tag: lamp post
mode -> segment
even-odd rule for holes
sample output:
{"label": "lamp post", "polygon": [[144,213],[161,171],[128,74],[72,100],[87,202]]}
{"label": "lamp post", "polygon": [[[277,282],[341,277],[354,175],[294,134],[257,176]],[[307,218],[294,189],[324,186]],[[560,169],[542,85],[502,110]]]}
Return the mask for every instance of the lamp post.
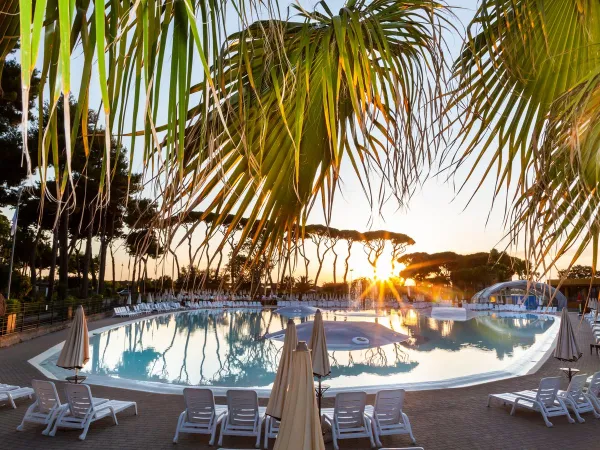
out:
{"label": "lamp post", "polygon": [[10,261],[7,294],[7,300],[10,300],[11,288],[12,276],[14,257],[17,229],[18,218],[20,203],[23,187],[21,186],[18,192],[18,196],[15,213],[11,227],[12,245]]}

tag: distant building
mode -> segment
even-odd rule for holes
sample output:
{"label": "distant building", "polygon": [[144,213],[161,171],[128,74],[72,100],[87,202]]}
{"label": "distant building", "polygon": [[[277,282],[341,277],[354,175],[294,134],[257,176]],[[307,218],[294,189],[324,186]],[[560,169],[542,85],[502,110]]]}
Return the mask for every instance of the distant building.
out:
{"label": "distant building", "polygon": [[600,279],[594,278],[595,279],[586,278],[574,279],[568,278],[561,281],[560,279],[553,279],[549,280],[549,284],[553,287],[558,289],[568,299],[569,307],[577,307],[581,304],[583,305],[588,297],[596,300],[600,291]]}
{"label": "distant building", "polygon": [[535,309],[539,306],[557,306],[560,310],[566,306],[567,302],[567,298],[559,291],[545,283],[536,282],[532,282],[525,280],[514,280],[494,284],[480,291],[473,296],[471,300],[474,303],[522,304],[526,304],[528,309]]}

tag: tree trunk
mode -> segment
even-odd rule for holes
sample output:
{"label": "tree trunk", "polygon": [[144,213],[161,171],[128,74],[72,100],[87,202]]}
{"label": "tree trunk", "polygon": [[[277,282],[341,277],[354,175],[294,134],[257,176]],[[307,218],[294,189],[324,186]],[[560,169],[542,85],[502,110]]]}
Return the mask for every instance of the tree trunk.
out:
{"label": "tree trunk", "polygon": [[106,262],[108,242],[106,235],[106,212],[103,209],[101,219],[100,243],[99,262],[99,268],[97,288],[96,292],[99,294],[103,294],[105,289],[105,280]]}
{"label": "tree trunk", "polygon": [[337,265],[338,255],[332,247],[333,255],[334,253],[333,272],[333,280],[334,284],[337,284],[337,273],[336,268],[337,270]]}
{"label": "tree trunk", "polygon": [[33,293],[36,294],[38,290],[37,283],[36,263],[37,255],[37,251],[39,240],[41,233],[41,227],[38,228],[30,257],[30,265],[29,263],[30,271],[30,276]]}
{"label": "tree trunk", "polygon": [[[58,296],[60,300],[64,300],[66,298],[68,290],[68,273],[69,249],[68,234],[69,216],[68,209],[65,204],[61,213],[59,229],[59,243],[60,247],[59,260],[59,283]],[[65,194],[68,198],[68,186]]]}
{"label": "tree trunk", "polygon": [[349,260],[351,256],[351,250],[353,243],[353,241],[347,241],[348,253],[347,257],[345,259],[345,267],[344,277],[343,279],[345,284],[347,281],[347,277],[349,269]]}
{"label": "tree trunk", "polygon": [[222,264],[223,254],[222,249],[219,253],[219,258],[217,266],[214,277],[215,280],[218,281],[219,274],[221,265]]}
{"label": "tree trunk", "polygon": [[91,260],[90,267],[90,272],[92,283],[92,290],[97,291],[98,282],[96,272],[97,268],[94,262],[94,261],[93,257]]}
{"label": "tree trunk", "polygon": [[88,225],[85,254],[84,255],[82,271],[82,280],[80,290],[80,297],[87,300],[89,293],[89,275],[92,256],[92,242],[93,232],[92,221]]}
{"label": "tree trunk", "polygon": [[137,256],[134,256],[133,269],[130,294],[131,293],[132,294],[136,292],[136,276],[137,260]]}
{"label": "tree trunk", "polygon": [[[169,252],[172,254],[174,263],[177,271],[177,279],[181,278],[180,277],[180,267],[176,253],[169,247]],[[175,281],[174,279],[173,281]]]}
{"label": "tree trunk", "polygon": [[58,248],[58,231],[55,229],[52,234],[53,237],[52,242],[52,252],[51,263],[49,272],[48,281],[47,302],[51,302],[54,291],[54,286]]}
{"label": "tree trunk", "polygon": [[113,247],[111,242],[110,248],[112,267],[112,295],[114,296],[116,293],[116,274],[115,261]]}

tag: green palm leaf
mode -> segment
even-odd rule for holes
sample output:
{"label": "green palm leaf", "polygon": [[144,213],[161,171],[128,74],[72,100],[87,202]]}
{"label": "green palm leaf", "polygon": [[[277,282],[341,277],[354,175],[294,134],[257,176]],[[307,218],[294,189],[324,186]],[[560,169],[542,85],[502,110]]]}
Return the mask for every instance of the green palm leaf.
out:
{"label": "green palm leaf", "polygon": [[560,257],[579,239],[589,242],[589,226],[584,228],[582,220],[593,219],[586,210],[591,191],[590,177],[596,170],[591,148],[583,155],[569,125],[577,114],[575,104],[582,91],[579,87],[600,70],[600,3],[590,0],[484,0],[468,30],[468,38],[454,68],[454,76],[458,83],[449,106],[459,108],[460,136],[455,142],[454,165],[469,167],[467,181],[473,178],[478,168],[484,173],[477,181],[479,189],[485,179],[492,178],[496,185],[496,196],[503,188],[515,194],[515,209],[510,217],[512,237],[516,240],[525,233],[530,256],[539,268],[556,244],[561,244],[555,260]]}
{"label": "green palm leaf", "polygon": [[[164,201],[172,206],[184,203],[183,212],[189,212],[202,205],[206,214],[217,215],[211,223],[214,230],[230,215],[234,216],[222,241],[223,246],[229,233],[241,228],[240,242],[251,237],[263,251],[282,247],[284,236],[301,237],[308,213],[318,198],[328,217],[339,181],[342,161],[351,164],[369,199],[374,198],[370,178],[374,172],[383,179],[377,194],[384,198],[391,193],[401,202],[408,197],[439,142],[436,111],[441,111],[440,82],[444,69],[439,39],[439,27],[447,26],[445,6],[427,1],[376,0],[370,3],[350,1],[336,16],[321,2],[321,12],[311,13],[298,9],[298,22],[260,21],[231,36],[212,72],[221,108],[206,104],[207,95],[203,95],[199,106],[188,113],[194,124],[187,128],[182,178],[179,169],[164,171],[167,187]],[[195,91],[207,92],[206,86],[200,85]],[[165,141],[163,148],[169,153],[170,142]],[[240,227],[241,218],[246,218],[246,224]]]}

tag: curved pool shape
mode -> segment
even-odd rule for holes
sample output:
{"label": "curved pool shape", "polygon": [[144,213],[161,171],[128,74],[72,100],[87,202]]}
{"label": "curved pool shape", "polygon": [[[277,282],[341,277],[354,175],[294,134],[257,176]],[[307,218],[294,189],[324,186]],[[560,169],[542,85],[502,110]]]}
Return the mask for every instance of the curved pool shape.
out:
{"label": "curved pool shape", "polygon": [[[198,310],[147,317],[90,332],[90,360],[82,371],[88,378],[89,383],[155,392],[179,392],[186,386],[212,386],[218,395],[229,387],[256,389],[261,396],[267,396],[274,380],[282,343],[262,336],[284,329],[287,319],[269,310],[256,312],[240,310]],[[406,341],[367,349],[330,351],[332,374],[325,380],[331,387],[329,396],[340,390],[356,388],[372,392],[384,386],[400,386],[410,390],[465,386],[534,372],[544,362],[551,352],[559,325],[559,317],[528,314],[471,313],[466,321],[439,320],[412,310],[377,311],[377,317],[338,315],[334,312],[324,311],[324,320],[373,322],[410,337]],[[29,361],[50,378],[62,378],[73,373],[55,366],[62,343]],[[298,324],[308,319],[295,319]]]}

